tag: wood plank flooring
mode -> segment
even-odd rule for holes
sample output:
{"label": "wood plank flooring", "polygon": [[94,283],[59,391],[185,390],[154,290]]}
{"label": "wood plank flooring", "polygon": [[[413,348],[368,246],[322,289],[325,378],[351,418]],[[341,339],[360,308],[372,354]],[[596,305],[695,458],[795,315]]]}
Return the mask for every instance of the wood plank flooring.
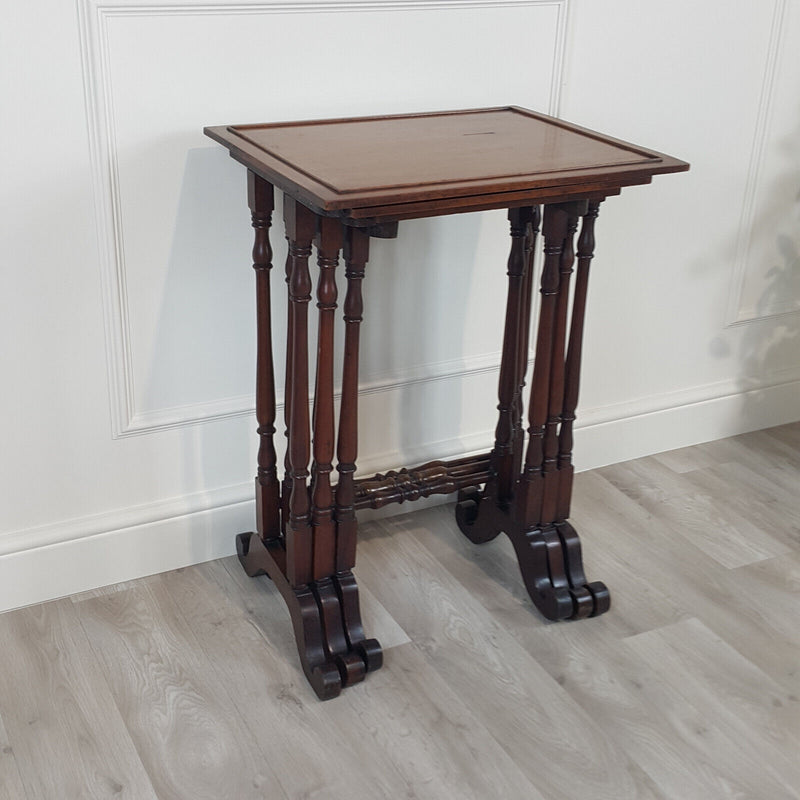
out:
{"label": "wood plank flooring", "polygon": [[0,800],[82,800],[88,798],[183,800],[316,799],[497,800],[799,800],[800,787],[800,422],[580,474],[576,478],[573,522],[582,535],[588,578],[606,581],[612,592],[612,610],[598,619],[552,624],[539,617],[525,593],[510,543],[503,536],[484,546],[471,545],[455,528],[451,504],[363,525],[356,570],[368,629],[385,647],[385,667],[331,702],[319,703],[299,670],[288,613],[268,578],[247,579],[233,557],[0,615]]}

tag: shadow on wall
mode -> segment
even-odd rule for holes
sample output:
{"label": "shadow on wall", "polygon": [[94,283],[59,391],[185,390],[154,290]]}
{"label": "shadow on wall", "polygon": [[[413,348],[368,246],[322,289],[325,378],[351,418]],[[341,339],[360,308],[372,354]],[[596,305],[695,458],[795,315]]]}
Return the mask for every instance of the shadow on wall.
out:
{"label": "shadow on wall", "polygon": [[[761,407],[767,401],[763,393],[751,390],[796,381],[800,376],[800,192],[795,197],[794,214],[787,215],[792,221],[788,230],[780,231],[775,238],[775,248],[780,260],[773,264],[765,274],[765,283],[755,307],[755,319],[747,325],[741,341],[740,357],[742,370],[740,383],[745,399],[743,413],[746,419],[758,420],[762,418]],[[771,309],[788,305],[799,309],[776,315]],[[759,230],[757,220],[753,229]],[[768,231],[773,226],[764,226]]]}
{"label": "shadow on wall", "polygon": [[[255,473],[256,425],[254,415],[238,413],[242,424],[214,419],[214,404],[240,398],[244,406],[254,403],[255,373],[255,296],[251,254],[253,239],[246,194],[245,170],[216,148],[198,148],[187,151],[170,251],[150,296],[159,309],[154,315],[149,357],[142,360],[141,395],[145,413],[174,408],[191,416],[198,404],[209,404],[213,419],[183,427],[180,436],[185,485],[190,492],[249,482]],[[361,385],[375,384],[370,402],[360,401],[360,456],[383,457],[369,448],[375,434],[387,430],[400,459],[437,442],[454,440],[461,434],[461,381],[429,381],[439,362],[465,360],[463,328],[468,323],[463,312],[474,281],[475,242],[480,229],[470,214],[455,218],[401,222],[398,240],[373,240],[364,283],[364,321],[361,328]],[[286,295],[285,276],[286,245],[280,192],[276,192],[276,206],[270,231],[273,259],[271,281],[273,353],[277,401],[282,404],[285,368]],[[344,329],[342,310],[347,288],[343,259],[336,273],[339,305],[335,333],[335,388],[340,391]],[[318,271],[315,252],[309,262],[313,286],[309,315],[309,387],[314,385],[317,328],[316,289]],[[280,468],[284,457],[283,408],[277,407],[275,441]],[[391,462],[380,468],[401,466]]]}
{"label": "shadow on wall", "polygon": [[[373,240],[365,285],[365,304],[361,372],[362,384],[399,383],[392,406],[397,411],[383,420],[382,424],[396,427],[395,438],[401,461],[415,458],[417,452],[440,443],[446,448],[461,436],[463,382],[459,378],[434,380],[443,371],[443,363],[464,365],[468,358],[464,347],[467,299],[474,286],[476,244],[480,227],[477,215],[455,215],[450,217],[404,221],[400,223],[398,239],[388,241]],[[388,464],[389,469],[404,464]],[[438,452],[433,457],[448,455]]]}
{"label": "shadow on wall", "polygon": [[194,148],[187,152],[168,259],[155,284],[153,301],[160,304],[149,357],[142,403],[145,411],[207,403],[250,394],[254,384],[252,366],[255,351],[252,272],[250,250],[252,246],[246,197],[245,173],[227,155],[210,148]]}

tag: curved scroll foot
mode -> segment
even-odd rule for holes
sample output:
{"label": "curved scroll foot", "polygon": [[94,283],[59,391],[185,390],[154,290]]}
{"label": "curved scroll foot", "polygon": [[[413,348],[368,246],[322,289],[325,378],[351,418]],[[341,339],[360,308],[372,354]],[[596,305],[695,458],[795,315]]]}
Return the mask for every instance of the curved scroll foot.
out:
{"label": "curved scroll foot", "polygon": [[319,667],[315,667],[309,671],[303,662],[304,672],[309,683],[320,700],[326,700],[335,698],[340,694],[342,686],[341,675],[339,670],[334,664],[326,663]]}
{"label": "curved scroll foot", "polygon": [[308,585],[292,589],[287,585],[290,595],[282,593],[289,609],[293,624],[299,657],[305,674],[320,699],[331,699],[339,694],[344,684],[339,664],[330,657],[324,631],[322,615],[316,598]]}
{"label": "curved scroll foot", "polygon": [[488,506],[494,507],[494,503],[487,499],[484,503],[484,493],[476,487],[467,487],[459,491],[455,514],[457,524],[461,532],[474,544],[483,544],[497,537],[502,530],[494,524],[491,513],[484,513]]}
{"label": "curved scroll foot", "polygon": [[256,533],[243,533],[236,537],[237,552],[243,568],[248,576],[269,575],[279,590],[291,615],[299,657],[304,673],[320,699],[329,699],[338,695],[343,688],[363,680],[366,674],[381,667],[383,660],[381,647],[377,640],[366,638],[361,620],[357,583],[351,571],[344,571],[299,587],[291,587],[285,576],[285,551],[279,539],[262,540]]}
{"label": "curved scroll foot", "polygon": [[590,617],[598,616],[608,611],[610,607],[610,592],[604,583],[598,581],[587,584],[586,588],[589,590],[593,597],[594,607]]}
{"label": "curved scroll foot", "polygon": [[509,526],[507,533],[515,549],[522,577],[532,601],[545,618],[553,621],[570,617],[573,612],[573,601],[564,579],[554,581],[551,577],[551,560],[557,560],[552,535],[538,528],[526,531]]}
{"label": "curved scroll foot", "polygon": [[355,645],[355,649],[359,654],[366,665],[367,672],[371,672],[380,668],[383,664],[383,653],[382,648],[377,639],[372,638],[363,640]]}
{"label": "curved scroll foot", "polygon": [[573,603],[573,612],[570,619],[582,619],[591,616],[594,609],[594,598],[592,594],[586,586],[583,586],[569,590]]}
{"label": "curved scroll foot", "polygon": [[366,672],[366,665],[357,653],[352,652],[345,635],[343,614],[339,595],[331,577],[312,582],[311,589],[318,606],[322,623],[323,645],[329,660],[335,663],[340,673],[343,687],[362,681]]}
{"label": "curved scroll foot", "polygon": [[363,662],[366,672],[371,672],[381,668],[383,661],[382,649],[377,639],[366,639],[361,619],[360,606],[357,583],[352,572],[348,570],[337,573],[333,578],[340,603],[344,631],[350,651],[358,654]]}
{"label": "curved scroll foot", "polygon": [[257,537],[257,534],[249,532],[236,535],[236,547],[239,560],[246,574],[250,577],[255,577],[263,575],[267,575],[266,563],[261,552],[254,548],[251,555],[250,544],[251,537]]}
{"label": "curved scroll foot", "polygon": [[556,528],[563,547],[565,565],[571,591],[576,603],[573,618],[594,617],[606,612],[610,607],[610,594],[608,588],[600,581],[588,583],[583,569],[581,545],[579,536],[571,524],[567,520],[556,524]]}

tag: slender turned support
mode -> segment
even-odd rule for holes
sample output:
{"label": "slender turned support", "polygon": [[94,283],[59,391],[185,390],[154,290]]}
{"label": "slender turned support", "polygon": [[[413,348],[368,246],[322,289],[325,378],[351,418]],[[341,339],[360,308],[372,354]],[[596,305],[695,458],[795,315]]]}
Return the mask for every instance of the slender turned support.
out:
{"label": "slender turned support", "polygon": [[[508,290],[495,443],[492,452],[448,462],[433,462],[356,481],[359,332],[363,313],[362,288],[371,231],[342,226],[336,218],[320,217],[290,198],[285,199],[284,212],[289,250],[286,273],[289,298],[285,418],[288,438],[284,491],[279,495],[273,438],[275,417],[274,376],[271,350],[269,276],[272,256],[267,235],[272,213],[272,186],[252,174],[249,178],[250,205],[256,238],[252,256],[257,275],[258,339],[257,413],[260,439],[257,484],[259,534],[242,534],[236,539],[240,558],[248,575],[269,573],[282,593],[292,616],[300,659],[309,680],[320,698],[332,697],[383,664],[379,642],[365,638],[353,570],[356,552],[356,510],[460,490],[457,519],[462,530],[473,542],[485,542],[505,530],[515,549],[526,588],[538,609],[549,619],[577,618],[604,613],[609,607],[609,592],[601,582],[587,583],[583,570],[579,536],[567,520],[572,483],[572,426],[575,417],[588,272],[594,246],[593,229],[599,202],[576,201],[546,205],[543,220],[544,254],[535,362],[528,413],[529,439],[524,461],[523,393],[529,345],[534,252],[540,217],[538,206],[510,210],[512,246],[508,261]],[[347,293],[344,304],[345,350],[337,455],[338,484],[330,485],[335,441],[333,382],[334,317],[337,301],[335,271],[342,246],[345,252]],[[312,438],[308,405],[308,306],[312,296],[308,263],[313,239],[317,245],[319,271],[317,298],[319,321]],[[580,216],[584,217],[578,247],[578,272],[567,348],[570,279],[575,258],[573,242]],[[307,485],[313,440],[311,487]]]}
{"label": "slender turned support", "polygon": [[583,218],[578,244],[578,261],[568,347],[565,370],[565,385],[562,414],[562,423],[559,436],[558,468],[559,474],[559,485],[556,518],[559,522],[569,518],[574,469],[572,462],[573,438],[573,428],[579,393],[579,384],[582,350],[582,342],[590,265],[593,258],[595,245],[594,227],[599,211],[600,201],[593,201],[589,205],[587,214]]}
{"label": "slender turned support", "polygon": [[563,408],[565,377],[564,353],[566,336],[570,279],[575,257],[573,240],[578,224],[578,214],[573,214],[568,217],[567,231],[559,266],[559,283],[553,330],[553,338],[548,405],[548,416],[543,437],[543,459],[542,464],[543,486],[542,508],[538,521],[543,524],[550,524],[555,521],[558,496],[559,476],[557,472],[559,443],[558,438],[558,429],[561,422]]}
{"label": "slender turned support", "polygon": [[333,359],[334,319],[337,297],[335,272],[343,239],[342,226],[338,219],[318,216],[316,240],[319,271],[317,295],[319,318],[313,422],[313,457],[311,488],[311,516],[313,535],[313,592],[319,608],[324,634],[324,644],[328,658],[336,664],[341,674],[343,685],[350,685],[363,679],[366,669],[365,661],[359,653],[351,652],[345,632],[342,610],[333,575],[336,567],[336,527],[334,519],[333,493],[330,480],[335,440],[333,382]]}
{"label": "slender turned support", "polygon": [[248,171],[248,200],[255,237],[252,255],[256,279],[257,346],[256,397],[256,414],[258,425],[259,445],[255,483],[257,531],[262,539],[278,538],[280,534],[280,490],[276,467],[277,458],[273,440],[275,416],[275,392],[271,334],[270,272],[272,268],[272,252],[269,240],[269,231],[274,204],[273,186],[252,172]]}
{"label": "slender turned support", "polygon": [[587,294],[589,270],[595,246],[594,226],[599,210],[600,201],[592,201],[584,215],[578,245],[578,265],[568,348],[565,369],[565,383],[558,446],[558,478],[557,495],[553,514],[556,521],[555,526],[563,548],[565,567],[571,589],[575,617],[596,616],[605,612],[610,606],[610,593],[603,582],[587,583],[583,568],[580,539],[574,528],[567,520],[569,516],[574,472],[572,461],[573,437],[572,433],[578,398],[583,329]]}
{"label": "slender turned support", "polygon": [[511,230],[512,244],[507,266],[508,289],[503,347],[498,393],[499,419],[496,427],[493,465],[496,476],[496,501],[504,505],[510,500],[515,479],[514,466],[515,423],[520,379],[520,353],[521,341],[520,332],[525,314],[525,304],[524,291],[527,261],[525,247],[529,224],[532,219],[532,208],[509,209],[508,216]]}
{"label": "slender turned support", "polygon": [[298,587],[309,583],[313,576],[312,553],[312,538],[309,495],[306,480],[309,476],[308,465],[310,456],[308,364],[308,305],[311,299],[311,283],[308,264],[316,223],[315,214],[287,195],[284,200],[284,213],[291,263],[289,294],[291,314],[290,343],[291,347],[289,413],[289,449],[291,488],[289,503],[289,529],[286,535],[286,559],[287,577],[292,587]]}
{"label": "slender turned support", "polygon": [[314,580],[332,575],[335,570],[336,538],[331,477],[335,435],[334,421],[333,366],[334,317],[337,306],[337,291],[335,273],[342,244],[342,225],[336,218],[320,217],[316,243],[318,256],[319,276],[317,295],[319,318],[316,377],[313,425],[314,434],[313,447],[314,462],[312,469],[312,522],[314,534]]}
{"label": "slender turned support", "polygon": [[567,231],[568,215],[567,209],[559,205],[547,205],[544,210],[543,233],[545,242],[541,284],[541,299],[535,359],[529,408],[529,438],[523,474],[520,481],[517,511],[523,524],[533,526],[538,525],[543,491],[544,434],[548,416],[549,393],[552,359],[554,328],[559,285],[559,269]]}
{"label": "slender turned support", "polygon": [[[474,543],[486,542],[504,530],[513,544],[525,585],[534,604],[549,619],[579,618],[603,613],[609,606],[609,592],[601,582],[587,583],[583,570],[579,537],[567,520],[571,487],[571,428],[576,403],[581,334],[592,227],[598,204],[582,201],[546,205],[544,216],[544,261],[541,280],[541,300],[529,415],[529,442],[521,475],[522,422],[513,427],[522,407],[521,394],[527,356],[530,307],[525,282],[530,280],[533,246],[538,220],[535,212],[527,228],[525,253],[527,264],[521,283],[521,301],[513,289],[519,273],[513,244],[509,270],[510,284],[500,390],[501,434],[508,431],[507,421],[510,414],[514,441],[513,476],[519,476],[512,488],[509,502],[499,500],[499,471],[490,473],[483,492],[478,489],[483,476],[470,470],[463,477],[455,516],[461,530]],[[398,501],[395,496],[436,487],[452,477],[452,472],[419,469],[406,475],[403,470],[392,478],[402,486],[366,486],[378,501]],[[573,242],[580,215],[585,217],[579,247],[579,268],[569,351],[565,365],[570,279],[575,258]],[[513,373],[515,395],[508,407],[508,376]],[[497,444],[492,453],[492,467],[502,464]],[[512,331],[516,344],[508,345]]]}
{"label": "slender turned support", "polygon": [[[376,639],[366,639],[362,623],[357,585],[352,570],[355,565],[357,538],[357,523],[355,511],[355,474],[358,439],[358,373],[360,326],[363,316],[362,284],[369,255],[369,232],[348,226],[344,241],[345,274],[347,281],[347,291],[344,304],[345,341],[337,456],[338,480],[335,497],[335,514],[337,530],[334,583],[338,594],[344,626],[344,632],[350,651],[359,654],[368,672],[380,668],[383,662],[382,648]],[[396,228],[385,233],[396,236]]]}
{"label": "slender turned support", "polygon": [[522,322],[519,332],[519,348],[518,377],[514,403],[514,445],[513,472],[516,477],[520,474],[524,448],[525,432],[523,424],[523,393],[528,364],[534,275],[535,253],[541,217],[539,206],[533,206],[531,219],[528,224],[525,245],[526,265],[523,286],[523,304]]}
{"label": "slender turned support", "polygon": [[369,236],[359,228],[347,227],[344,245],[345,269],[347,289],[344,305],[345,337],[342,389],[337,450],[338,463],[337,470],[339,477],[335,495],[337,528],[336,570],[340,572],[351,570],[355,566],[357,535],[354,478],[356,464],[358,440],[358,372],[360,328],[363,317],[362,283],[369,254]]}
{"label": "slender turned support", "polygon": [[285,449],[284,462],[284,475],[281,487],[281,529],[284,534],[288,525],[290,513],[289,506],[292,485],[289,440],[291,394],[292,390],[291,376],[292,362],[293,310],[293,305],[289,296],[289,285],[291,277],[292,263],[292,254],[288,250],[285,265],[285,275],[287,306],[286,354],[285,365],[284,402]]}

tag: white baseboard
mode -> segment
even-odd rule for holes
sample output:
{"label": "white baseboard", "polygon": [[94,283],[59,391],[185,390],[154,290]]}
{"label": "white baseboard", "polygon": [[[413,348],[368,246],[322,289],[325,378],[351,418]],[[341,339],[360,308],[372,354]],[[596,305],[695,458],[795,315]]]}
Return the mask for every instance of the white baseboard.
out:
{"label": "white baseboard", "polygon": [[[236,533],[253,529],[252,482],[214,491],[17,532],[0,536],[0,612],[234,554]],[[793,377],[785,382],[749,389],[721,384],[616,407],[585,411],[576,430],[576,467],[583,470],[795,421],[800,417],[800,380]],[[362,473],[449,456],[459,452],[487,450],[492,434],[488,431],[452,441],[438,442],[405,453],[383,454],[361,465]],[[420,503],[389,506],[379,512],[362,512],[362,519],[406,513],[423,507]],[[448,502],[452,497],[437,496],[422,502],[426,505]]]}

